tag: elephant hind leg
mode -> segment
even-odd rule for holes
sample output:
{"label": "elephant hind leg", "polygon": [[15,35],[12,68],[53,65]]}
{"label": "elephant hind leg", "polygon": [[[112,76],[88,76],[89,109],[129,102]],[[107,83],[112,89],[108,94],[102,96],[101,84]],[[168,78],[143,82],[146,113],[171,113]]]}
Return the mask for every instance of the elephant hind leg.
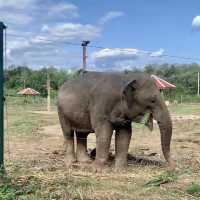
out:
{"label": "elephant hind leg", "polygon": [[74,141],[74,132],[71,128],[70,123],[66,119],[62,113],[62,112],[59,111],[58,113],[61,126],[64,138],[64,142],[65,156],[65,163],[68,167],[69,166],[75,162],[76,162],[75,154]]}
{"label": "elephant hind leg", "polygon": [[76,132],[77,143],[77,147],[76,154],[77,161],[87,163],[87,162],[91,162],[92,161],[87,153],[87,137],[89,133],[81,132]]}

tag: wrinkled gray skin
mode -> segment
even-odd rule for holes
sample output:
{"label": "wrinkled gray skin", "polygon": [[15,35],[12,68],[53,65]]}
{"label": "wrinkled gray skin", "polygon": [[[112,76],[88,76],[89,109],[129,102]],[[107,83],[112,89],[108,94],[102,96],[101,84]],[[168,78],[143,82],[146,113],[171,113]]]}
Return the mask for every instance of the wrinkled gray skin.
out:
{"label": "wrinkled gray skin", "polygon": [[[115,142],[115,152],[116,150],[115,165],[118,169],[127,165],[127,155],[132,132],[131,126],[131,122],[137,121],[143,117],[145,113],[152,113],[155,120],[157,120],[160,129],[162,150],[166,160],[171,164],[170,153],[170,144],[172,132],[172,122],[167,108],[161,95],[154,82],[149,75],[142,73],[127,74],[121,73],[82,72],[77,77],[70,81],[65,82],[63,86],[60,88],[58,98],[58,109],[59,117],[65,140],[65,145],[66,153],[65,158],[67,164],[71,164],[76,161],[85,162],[89,161],[89,158],[87,154],[87,137],[90,132],[95,132],[96,136],[96,158],[94,162],[94,165],[96,169],[103,167],[107,160],[112,136],[114,130],[116,131]],[[77,140],[77,149],[75,154],[74,141],[74,134],[76,134]]]}

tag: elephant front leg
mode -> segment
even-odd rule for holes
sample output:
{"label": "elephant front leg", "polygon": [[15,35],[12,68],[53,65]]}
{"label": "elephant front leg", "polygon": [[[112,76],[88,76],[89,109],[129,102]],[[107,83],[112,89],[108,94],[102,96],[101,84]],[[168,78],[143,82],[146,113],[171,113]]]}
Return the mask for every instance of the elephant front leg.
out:
{"label": "elephant front leg", "polygon": [[76,131],[77,144],[77,148],[76,153],[77,161],[85,163],[91,162],[91,160],[88,154],[87,153],[87,137],[89,133],[77,132]]}
{"label": "elephant front leg", "polygon": [[105,124],[101,126],[100,126],[95,130],[96,138],[96,157],[94,162],[94,166],[96,171],[101,171],[105,164],[108,159],[109,154],[109,150],[111,141],[111,139],[113,132],[112,126],[109,124]]}
{"label": "elephant front leg", "polygon": [[130,126],[124,127],[117,130],[116,129],[115,142],[115,149],[116,153],[115,160],[115,167],[118,168],[122,168],[127,167],[127,156],[130,142],[132,131],[131,124]]}

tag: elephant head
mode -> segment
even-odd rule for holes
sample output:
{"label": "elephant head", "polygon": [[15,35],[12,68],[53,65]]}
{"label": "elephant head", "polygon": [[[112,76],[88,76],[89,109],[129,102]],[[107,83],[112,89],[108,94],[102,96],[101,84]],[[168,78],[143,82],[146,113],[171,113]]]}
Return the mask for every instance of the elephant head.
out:
{"label": "elephant head", "polygon": [[153,117],[157,122],[160,130],[162,151],[165,159],[172,167],[173,161],[171,160],[170,153],[170,146],[172,134],[172,123],[171,118],[163,97],[157,87],[153,79],[147,75],[137,76],[134,80],[129,81],[124,87],[123,90],[123,98],[126,103],[126,113],[128,113],[128,117],[135,121],[135,119],[142,118],[145,114],[146,113],[150,113],[150,114],[149,122],[151,126],[152,124]]}

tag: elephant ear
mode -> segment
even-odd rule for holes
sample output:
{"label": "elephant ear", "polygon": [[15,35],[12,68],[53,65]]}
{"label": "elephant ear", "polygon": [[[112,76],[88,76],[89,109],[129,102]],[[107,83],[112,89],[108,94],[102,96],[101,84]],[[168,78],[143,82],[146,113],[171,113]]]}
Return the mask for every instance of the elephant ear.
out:
{"label": "elephant ear", "polygon": [[123,88],[122,95],[124,99],[128,102],[128,104],[132,103],[133,98],[134,94],[135,90],[136,92],[137,86],[137,81],[135,80],[133,80],[125,84],[125,86]]}
{"label": "elephant ear", "polygon": [[136,89],[137,85],[137,81],[135,80],[133,80],[125,84],[124,88],[123,89],[123,94],[126,95],[127,95],[134,92]]}

